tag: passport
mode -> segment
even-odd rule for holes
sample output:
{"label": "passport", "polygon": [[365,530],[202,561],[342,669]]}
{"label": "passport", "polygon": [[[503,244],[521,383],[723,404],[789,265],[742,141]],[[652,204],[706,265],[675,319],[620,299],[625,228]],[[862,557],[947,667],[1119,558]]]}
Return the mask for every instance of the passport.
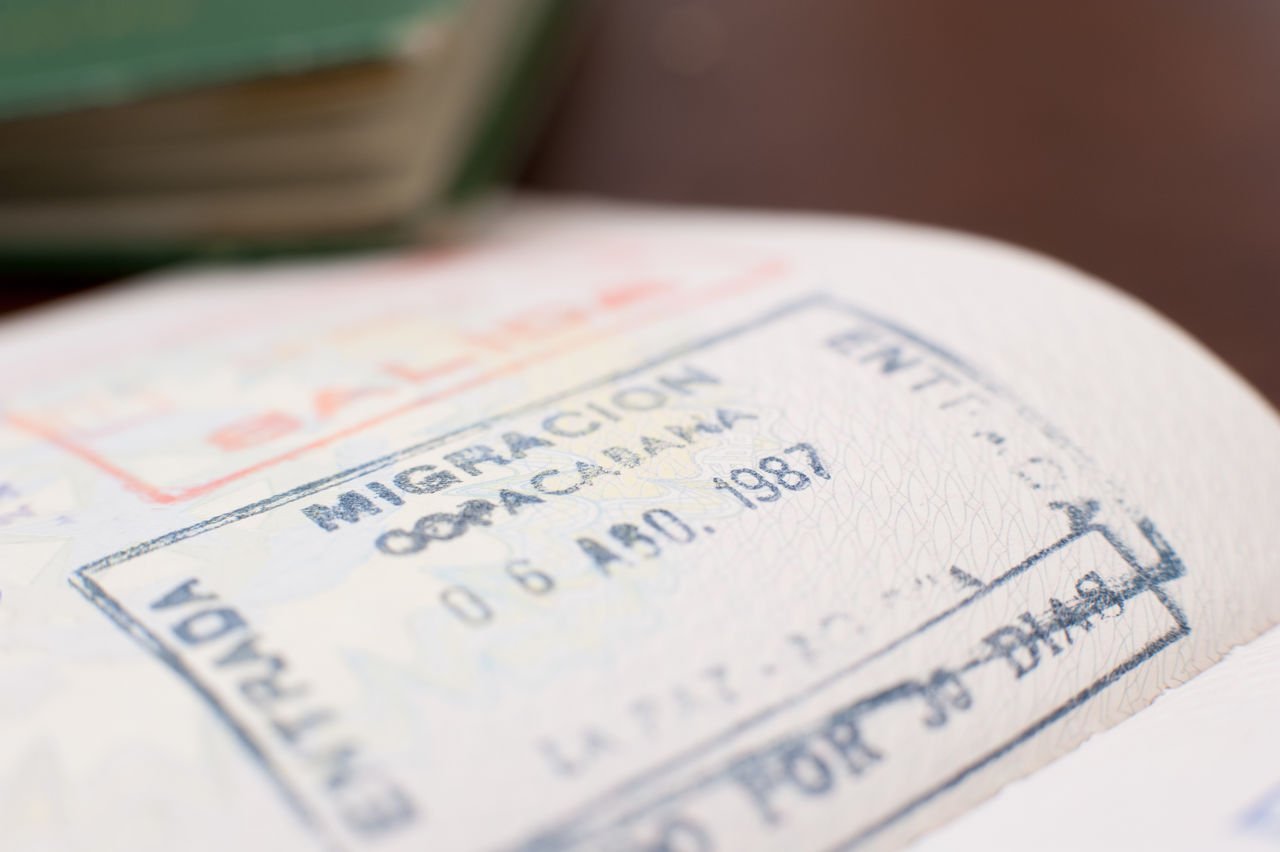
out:
{"label": "passport", "polygon": [[367,3],[217,3],[200,0],[95,3],[58,1],[6,3],[0,10],[0,253],[55,262],[106,256],[153,262],[174,255],[358,244],[414,237],[423,221],[500,178],[525,137],[547,67],[555,65],[565,4],[557,0],[377,0]]}
{"label": "passport", "polygon": [[838,217],[735,213],[518,198],[433,251],[387,251],[359,257],[207,265],[176,269],[0,324],[0,811],[9,848],[146,848],[641,850],[1024,847],[1091,838],[1203,839],[1216,848],[1275,830],[1274,768],[1247,735],[1276,706],[1259,669],[1215,662],[1278,623],[1280,420],[1263,400],[1195,341],[1144,306],[1055,261],[970,236]]}

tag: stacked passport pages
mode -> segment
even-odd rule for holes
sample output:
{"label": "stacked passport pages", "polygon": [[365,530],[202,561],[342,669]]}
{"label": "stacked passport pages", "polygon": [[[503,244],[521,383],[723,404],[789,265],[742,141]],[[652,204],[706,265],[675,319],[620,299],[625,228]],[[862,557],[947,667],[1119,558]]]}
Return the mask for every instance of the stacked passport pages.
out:
{"label": "stacked passport pages", "polygon": [[273,0],[45,0],[0,5],[0,252],[49,257],[146,254],[199,247],[281,246],[354,241],[403,229],[444,200],[484,183],[504,159],[526,107],[532,71],[550,54],[547,37],[563,14],[557,0],[511,3],[494,0]]}

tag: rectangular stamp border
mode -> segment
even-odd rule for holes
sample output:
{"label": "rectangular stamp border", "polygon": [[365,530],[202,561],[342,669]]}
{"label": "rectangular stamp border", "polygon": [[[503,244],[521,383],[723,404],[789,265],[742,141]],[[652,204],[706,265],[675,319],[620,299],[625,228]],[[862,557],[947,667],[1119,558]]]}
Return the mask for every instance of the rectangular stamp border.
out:
{"label": "rectangular stamp border", "polygon": [[1184,574],[1184,566],[1147,518],[1138,526],[1160,553],[1161,561],[1157,572],[1146,571],[1106,526],[1073,523],[1074,529],[1063,538],[1033,554],[952,607],[932,617],[914,629],[772,705],[657,766],[637,774],[576,808],[571,815],[515,847],[520,852],[544,852],[579,848],[579,844],[612,828],[634,823],[679,801],[684,797],[732,777],[732,767],[755,755],[769,752],[774,746],[767,744],[724,760],[719,768],[703,773],[697,780],[655,798],[595,827],[587,825],[590,810],[628,795],[667,772],[753,726],[764,721],[850,675],[876,659],[924,633],[1034,567],[1040,561],[1086,534],[1100,533],[1132,569],[1133,597],[1150,591],[1172,619],[1175,625],[1011,738],[909,801],[888,815],[838,843],[832,849],[853,849],[925,804],[943,794],[1083,704],[1126,673],[1190,633],[1191,628],[1182,610],[1161,585]]}
{"label": "rectangular stamp border", "polygon": [[[286,776],[217,695],[184,664],[181,658],[115,600],[94,577],[132,559],[294,502],[500,423],[569,398],[628,378],[740,336],[807,309],[823,306],[885,329],[938,357],[988,392],[1013,405],[1017,414],[1038,428],[1051,441],[1092,466],[1092,458],[1027,406],[959,357],[891,321],[821,292],[793,301],[716,334],[681,345],[642,362],[483,419],[228,512],[136,544],[75,569],[68,578],[69,584],[113,621],[126,634],[166,665],[196,692],[261,767],[287,803],[308,828],[324,834],[318,819]],[[1088,701],[1121,675],[1188,634],[1191,629],[1181,609],[1160,586],[1164,581],[1183,575],[1185,568],[1170,549],[1170,570],[1152,580],[1150,587],[1179,625],[996,750],[869,829],[845,841],[842,848],[856,845],[1008,752],[1051,723]],[[538,831],[522,848],[547,849],[573,837],[571,828],[590,805],[625,794],[727,737],[731,737],[794,704],[954,614],[985,593],[979,592],[879,649],[745,720],[604,792],[558,823],[562,830]],[[991,587],[1046,554],[1040,552],[1004,574]],[[1154,532],[1149,519],[1134,519]]]}

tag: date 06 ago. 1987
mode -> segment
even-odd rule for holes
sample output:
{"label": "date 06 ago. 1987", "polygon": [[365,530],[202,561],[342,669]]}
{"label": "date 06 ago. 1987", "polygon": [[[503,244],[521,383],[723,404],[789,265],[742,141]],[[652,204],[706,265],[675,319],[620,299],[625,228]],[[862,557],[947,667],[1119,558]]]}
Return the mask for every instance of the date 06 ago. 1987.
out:
{"label": "date 06 ago. 1987", "polygon": [[[611,524],[603,535],[576,537],[576,544],[597,572],[605,578],[613,577],[616,569],[634,564],[635,559],[651,559],[661,556],[664,551],[691,544],[698,538],[698,531],[670,509],[658,507],[644,512],[636,521]],[[810,444],[802,442],[786,448],[781,454],[761,457],[754,467],[742,467],[730,470],[727,480],[717,476],[712,481],[715,490],[725,492],[750,511],[777,502],[789,493],[807,490],[816,479],[827,480],[831,478],[817,450]],[[494,609],[491,603],[466,585],[454,584],[441,590],[440,601],[449,612],[464,624],[479,627],[494,621]],[[528,560],[516,559],[505,563],[504,573],[521,592],[538,598],[556,591],[556,579],[549,571],[530,568]],[[703,526],[702,533],[714,532],[713,527]]]}

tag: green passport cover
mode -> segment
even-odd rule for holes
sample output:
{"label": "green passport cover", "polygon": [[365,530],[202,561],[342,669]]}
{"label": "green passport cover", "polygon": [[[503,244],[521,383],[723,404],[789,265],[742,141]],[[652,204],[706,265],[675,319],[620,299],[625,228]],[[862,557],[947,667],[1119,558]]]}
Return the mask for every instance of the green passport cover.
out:
{"label": "green passport cover", "polygon": [[0,119],[119,102],[200,85],[218,84],[269,74],[304,71],[387,55],[401,48],[416,27],[455,5],[457,0],[0,0]]}

